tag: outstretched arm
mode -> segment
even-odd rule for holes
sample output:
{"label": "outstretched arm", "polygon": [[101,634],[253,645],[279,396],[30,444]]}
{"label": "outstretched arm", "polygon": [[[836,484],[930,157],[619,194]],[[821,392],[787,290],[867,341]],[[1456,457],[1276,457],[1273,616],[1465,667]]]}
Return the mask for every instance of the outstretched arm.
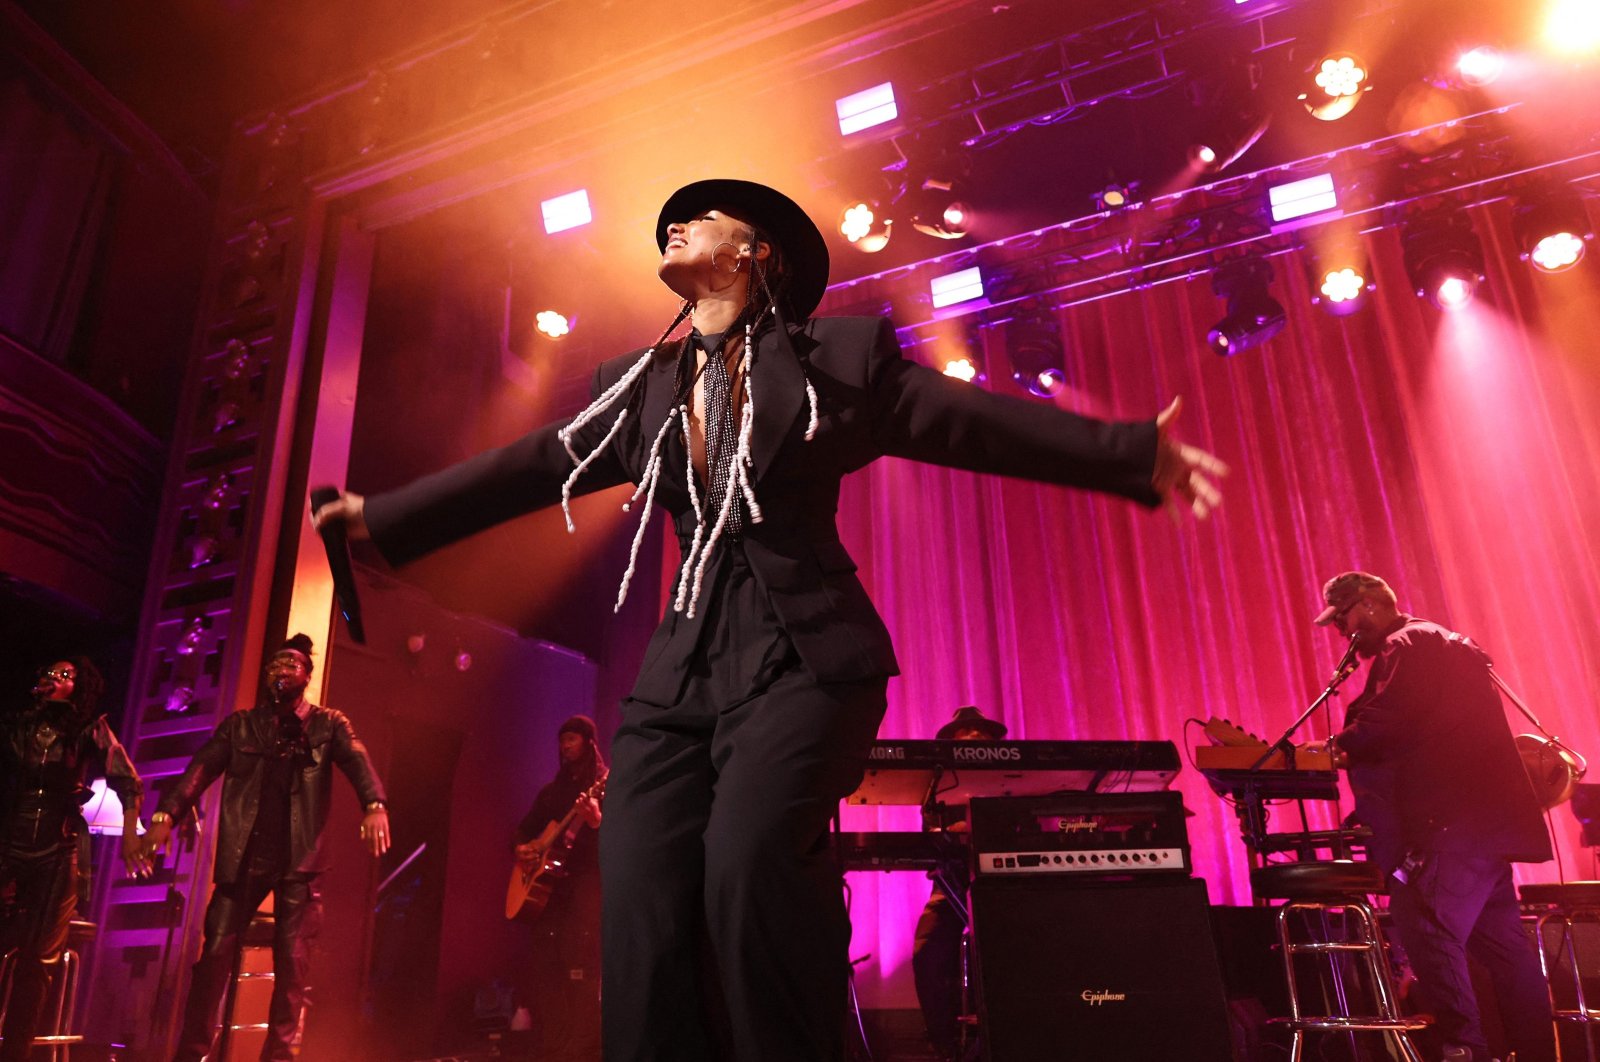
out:
{"label": "outstretched arm", "polygon": [[1213,479],[1226,473],[1226,465],[1204,450],[1178,441],[1172,426],[1182,404],[1176,402],[1154,420],[1111,423],[1048,405],[997,394],[949,378],[903,357],[888,320],[879,321],[868,368],[874,436],[883,453],[952,467],[1053,483],[1119,495],[1152,507],[1163,503],[1180,504],[1203,517],[1221,500]]}
{"label": "outstretched arm", "polygon": [[1227,475],[1230,470],[1226,464],[1209,452],[1178,440],[1172,427],[1182,409],[1182,399],[1178,396],[1156,417],[1157,445],[1155,468],[1152,477],[1152,486],[1176,518],[1183,508],[1188,508],[1198,519],[1205,519],[1221,502],[1221,494],[1215,481]]}

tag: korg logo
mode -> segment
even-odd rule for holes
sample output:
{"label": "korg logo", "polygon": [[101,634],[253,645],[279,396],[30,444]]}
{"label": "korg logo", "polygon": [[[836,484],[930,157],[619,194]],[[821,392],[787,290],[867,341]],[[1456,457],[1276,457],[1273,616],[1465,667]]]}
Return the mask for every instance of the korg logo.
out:
{"label": "korg logo", "polygon": [[869,753],[869,760],[903,760],[907,757],[904,747],[896,747],[874,746]]}
{"label": "korg logo", "polygon": [[1108,1002],[1126,1002],[1126,994],[1114,992],[1107,990],[1084,990],[1080,997],[1092,1007],[1101,1005]]}
{"label": "korg logo", "polygon": [[953,753],[953,758],[958,761],[977,762],[994,762],[1017,761],[1021,760],[1020,749],[1014,746],[998,746],[973,743],[957,747]]}

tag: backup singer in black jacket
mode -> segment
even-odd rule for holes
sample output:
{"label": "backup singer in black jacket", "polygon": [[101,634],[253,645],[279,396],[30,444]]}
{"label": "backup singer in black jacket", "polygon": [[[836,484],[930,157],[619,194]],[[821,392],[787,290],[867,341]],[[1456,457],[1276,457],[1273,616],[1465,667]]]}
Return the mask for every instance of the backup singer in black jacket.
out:
{"label": "backup singer in black jacket", "polygon": [[[605,1054],[611,1062],[735,1057],[746,1062],[824,1062],[841,1057],[849,930],[837,871],[825,843],[830,815],[856,784],[885,706],[886,682],[899,671],[888,635],[839,539],[835,519],[841,477],[885,455],[1093,489],[1154,506],[1168,497],[1204,513],[1219,499],[1207,476],[1224,470],[1213,457],[1171,436],[1175,404],[1155,421],[1114,425],[991,394],[902,359],[890,322],[876,318],[809,319],[827,286],[828,250],[819,230],[795,203],[771,189],[740,180],[691,183],[668,199],[658,220],[659,276],[684,304],[655,347],[606,362],[595,373],[595,402],[570,423],[548,425],[511,444],[369,501],[351,493],[313,514],[317,524],[338,519],[398,565],[494,524],[577,495],[631,481],[645,520],[656,502],[670,513],[684,558],[672,605],[650,643],[615,739],[602,845]],[[696,960],[700,938],[708,937],[714,977]],[[687,340],[666,339],[686,316],[695,326]]]}
{"label": "backup singer in black jacket", "polygon": [[275,653],[265,668],[265,699],[254,708],[229,715],[196,753],[182,775],[163,796],[145,841],[149,853],[167,842],[174,823],[183,818],[217,777],[224,778],[212,896],[206,911],[202,951],[194,966],[177,1060],[197,1062],[211,1051],[221,1002],[243,931],[269,892],[274,894],[274,986],[262,1059],[276,1062],[294,1058],[307,989],[308,941],[321,915],[316,878],[329,865],[324,843],[335,766],[349,778],[366,811],[359,833],[374,858],[388,849],[390,836],[383,788],[365,748],[342,713],[310,703],[303,697],[312,670],[310,638],[297,634]]}
{"label": "backup singer in black jacket", "polygon": [[1434,1013],[1445,1062],[1490,1062],[1490,1053],[1468,967],[1469,953],[1489,972],[1510,1046],[1519,1062],[1554,1062],[1556,1055],[1548,993],[1533,944],[1522,928],[1510,862],[1544,862],[1553,856],[1538,805],[1510,732],[1485,652],[1461,634],[1398,611],[1396,595],[1383,579],[1365,572],[1347,572],[1324,585],[1325,607],[1315,622],[1333,625],[1371,663],[1363,690],[1349,703],[1343,728],[1327,743],[1335,765],[1347,768],[1359,819],[1374,832],[1369,856],[1390,873],[1391,913],[1426,1007]]}
{"label": "backup singer in black jacket", "polygon": [[20,1062],[28,1057],[39,1019],[48,966],[60,962],[79,899],[79,855],[86,828],[80,806],[89,799],[91,778],[102,775],[123,804],[122,854],[129,874],[142,877],[150,870],[136,833],[143,789],[136,770],[103,715],[95,712],[103,681],[93,663],[85,657],[59,660],[40,670],[29,705],[0,718],[0,891],[14,890],[0,928],[0,956],[16,949],[0,1054],[2,1062]]}

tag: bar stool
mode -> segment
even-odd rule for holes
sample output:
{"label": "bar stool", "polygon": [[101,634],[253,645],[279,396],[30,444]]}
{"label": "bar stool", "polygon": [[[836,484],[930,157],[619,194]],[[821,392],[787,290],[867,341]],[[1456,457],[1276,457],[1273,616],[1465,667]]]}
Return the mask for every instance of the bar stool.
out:
{"label": "bar stool", "polygon": [[[1252,892],[1259,898],[1284,899],[1277,916],[1278,937],[1288,988],[1291,1017],[1270,1019],[1292,1031],[1291,1062],[1302,1062],[1307,1032],[1344,1032],[1350,1037],[1353,1051],[1356,1032],[1380,1032],[1405,1062],[1423,1062],[1408,1033],[1426,1026],[1426,1020],[1400,1016],[1384,942],[1366,895],[1385,891],[1382,868],[1370,863],[1345,860],[1325,860],[1269,864],[1251,871]],[[1311,1002],[1303,991],[1295,959],[1302,955],[1326,959],[1332,998],[1319,1002],[1319,1009],[1337,1009],[1337,1013],[1306,1013]],[[1350,990],[1364,984],[1371,1007],[1359,1010],[1351,1003]]]}
{"label": "bar stool", "polygon": [[[1559,1033],[1562,1022],[1577,1026],[1582,1033],[1587,1062],[1597,1062],[1595,1031],[1600,1022],[1600,1009],[1590,1004],[1584,988],[1577,946],[1578,936],[1574,927],[1585,923],[1600,926],[1600,881],[1577,882],[1522,885],[1519,892],[1522,903],[1548,907],[1547,911],[1537,917],[1536,926],[1540,964],[1550,992],[1553,1014]],[[1571,974],[1572,1000],[1558,1000],[1552,967],[1565,969]],[[1549,929],[1555,929],[1555,946],[1551,947]]]}
{"label": "bar stool", "polygon": [[266,971],[252,972],[244,970],[244,950],[249,949],[272,949],[275,935],[275,916],[270,912],[257,912],[242,932],[240,945],[234,956],[232,975],[224,998],[221,1027],[215,1057],[220,1062],[228,1062],[232,1048],[233,1034],[242,1031],[263,1032],[269,1028],[269,1022],[238,1022],[236,1016],[239,992],[243,982],[257,980],[275,982],[275,969],[270,965]]}
{"label": "bar stool", "polygon": [[[75,1032],[76,998],[81,962],[81,952],[96,936],[97,927],[92,922],[73,920],[69,925],[67,941],[58,963],[45,967],[49,983],[39,1026],[32,1042],[33,1047],[48,1047],[50,1062],[70,1062],[71,1047],[84,1041],[83,1033]],[[0,981],[3,985],[3,993],[0,997],[0,1021],[9,1006],[15,951],[6,954],[0,969]]]}

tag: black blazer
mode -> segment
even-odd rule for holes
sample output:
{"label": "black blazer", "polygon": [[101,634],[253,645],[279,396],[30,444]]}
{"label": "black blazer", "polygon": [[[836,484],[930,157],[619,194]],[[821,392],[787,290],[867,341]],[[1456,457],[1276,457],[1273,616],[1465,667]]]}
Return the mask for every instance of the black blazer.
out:
{"label": "black blazer", "polygon": [[1541,811],[1507,724],[1504,708],[1488,672],[1489,658],[1470,640],[1437,624],[1407,616],[1388,636],[1370,668],[1364,690],[1348,706],[1344,728],[1333,739],[1349,757],[1349,776],[1357,801],[1356,816],[1374,831],[1370,857],[1389,870],[1399,865],[1408,851],[1460,853],[1528,862],[1546,861],[1553,856]]}
{"label": "black blazer", "polygon": [[[821,682],[842,682],[881,677],[898,672],[888,632],[857,578],[855,565],[840,541],[835,521],[841,477],[884,455],[1113,493],[1153,506],[1159,501],[1151,486],[1156,438],[1153,422],[1108,423],[1068,413],[1050,405],[999,396],[903,359],[890,321],[878,317],[815,318],[783,335],[771,329],[759,339],[751,370],[753,485],[765,519],[744,529],[745,555],[806,668]],[[380,552],[396,565],[507,519],[556,503],[573,464],[557,436],[562,421],[366,502],[366,520]],[[629,415],[607,449],[580,477],[574,493],[583,494],[639,479],[657,433],[673,408],[682,340],[665,344],[627,398]],[[695,639],[675,636],[690,620],[669,610],[647,653],[635,696],[660,702],[651,692],[674,685]],[[680,440],[674,439],[655,498],[671,515],[685,553],[695,528]],[[573,445],[580,455],[590,453],[615,421],[615,406],[578,433]],[[642,349],[600,365],[592,385],[597,396],[643,355]],[[815,437],[807,442],[807,378],[818,392],[821,419]]]}

